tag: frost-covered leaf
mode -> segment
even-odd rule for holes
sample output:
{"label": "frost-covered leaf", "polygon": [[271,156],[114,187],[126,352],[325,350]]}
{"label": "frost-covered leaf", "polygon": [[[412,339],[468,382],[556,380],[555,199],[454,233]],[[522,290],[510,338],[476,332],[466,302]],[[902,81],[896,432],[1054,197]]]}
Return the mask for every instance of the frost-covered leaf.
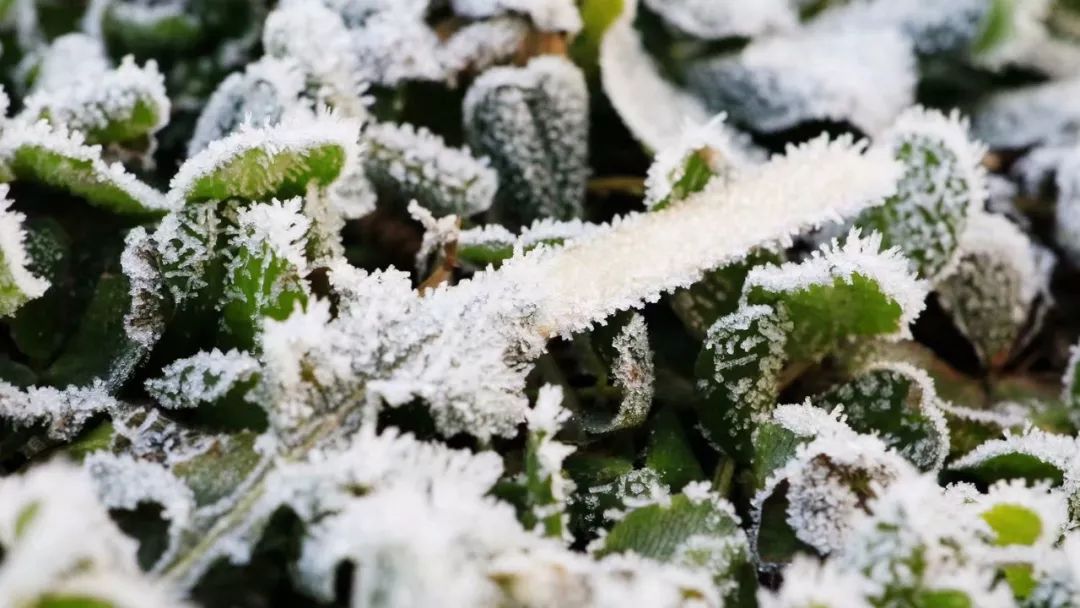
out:
{"label": "frost-covered leaf", "polygon": [[618,390],[621,397],[617,412],[606,414],[590,409],[584,413],[582,423],[587,430],[594,433],[606,433],[638,426],[646,419],[652,406],[655,378],[653,355],[648,339],[648,330],[643,317],[638,314],[633,314],[611,341],[611,348],[614,352],[610,372],[610,384]]}
{"label": "frost-covered leaf", "polygon": [[813,557],[798,555],[783,570],[784,581],[778,590],[760,589],[757,595],[758,605],[763,608],[871,608],[872,604],[868,600],[867,596],[869,591],[867,581],[857,573],[846,572],[831,561],[822,562]]}
{"label": "frost-covered leaf", "polygon": [[593,552],[599,556],[630,552],[655,560],[706,572],[713,577],[718,590],[724,596],[733,598],[739,595],[741,586],[753,587],[754,582],[750,562],[749,547],[738,516],[731,504],[711,490],[706,482],[695,482],[664,503],[637,507],[626,512],[610,531],[593,546]]}
{"label": "frost-covered leaf", "polygon": [[217,243],[223,232],[216,205],[212,203],[189,204],[165,216],[152,236],[157,245],[163,279],[177,305],[183,304],[216,282],[213,276],[218,258],[216,250]]}
{"label": "frost-covered leaf", "polygon": [[514,57],[528,40],[529,30],[527,23],[516,17],[499,17],[471,23],[454,32],[443,44],[440,50],[440,60],[446,71],[446,76],[451,84],[456,84],[460,74],[467,73],[480,73],[493,66],[505,63]]}
{"label": "frost-covered leaf", "polygon": [[646,50],[640,35],[634,27],[634,21],[637,14],[637,0],[624,0],[621,14],[604,35],[601,43],[599,60],[603,90],[632,135],[646,148],[657,151],[678,145],[684,123],[705,124],[711,116],[700,101],[664,77],[656,63]]}
{"label": "frost-covered leaf", "polygon": [[1065,485],[1067,492],[1074,492],[1077,484],[1076,471],[1077,440],[1072,437],[1051,434],[1034,428],[1029,428],[1018,434],[1006,432],[1004,438],[987,441],[949,465],[950,469],[965,477],[985,483],[990,483],[1001,480],[1018,479],[1033,481],[1049,481],[1055,485]]}
{"label": "frost-covered leaf", "polygon": [[985,365],[998,365],[1015,347],[1032,314],[1035,300],[1048,290],[1050,268],[1041,262],[1039,253],[1026,234],[1004,217],[987,214],[979,214],[972,218],[960,241],[959,260],[954,271],[937,286],[939,301],[965,336],[970,340]]}
{"label": "frost-covered leaf", "polygon": [[244,347],[251,347],[265,317],[284,321],[296,308],[305,306],[310,295],[303,277],[307,274],[306,235],[311,222],[301,213],[302,199],[294,198],[287,201],[255,204],[241,211],[237,218],[237,226],[229,241],[231,249],[230,258],[226,264],[225,292],[222,307],[223,320],[235,340]]}
{"label": "frost-covered leaf", "polygon": [[672,294],[671,299],[672,308],[687,329],[698,339],[704,340],[710,327],[721,317],[735,312],[738,307],[745,280],[751,269],[767,264],[780,264],[784,258],[776,252],[765,249],[758,249],[750,253],[745,260],[708,272],[704,277],[687,288],[681,289]]}
{"label": "frost-covered leaf", "polygon": [[842,407],[847,424],[857,432],[878,435],[890,447],[906,458],[915,466],[924,471],[935,471],[940,469],[949,453],[950,441],[949,430],[933,382],[925,372],[905,363],[892,362],[875,364],[868,367],[854,379],[814,399],[814,404],[827,409]]}
{"label": "frost-covered leaf", "polygon": [[244,72],[231,74],[220,83],[203,107],[187,149],[189,157],[199,153],[215,141],[230,135],[246,124],[258,127],[268,127],[280,122],[287,112],[298,104],[298,99],[304,87],[303,75],[295,65],[288,61],[270,58],[264,58],[259,61],[248,65]]}
{"label": "frost-covered leaf", "polygon": [[259,363],[249,354],[235,350],[225,352],[215,349],[208,352],[202,352],[188,358],[175,361],[164,368],[162,376],[147,381],[146,386],[148,392],[164,407],[172,409],[196,408],[205,405],[213,405],[225,399],[232,391],[249,387],[259,372]]}
{"label": "frost-covered leaf", "polygon": [[93,26],[99,29],[105,39],[122,48],[142,54],[150,54],[162,52],[180,52],[190,49],[199,43],[202,38],[201,25],[197,16],[189,11],[190,0],[166,0],[162,2],[150,2],[146,0],[123,0],[107,3],[100,16],[101,22]]}
{"label": "frost-covered leaf", "polygon": [[571,413],[562,407],[563,394],[561,388],[550,385],[541,388],[534,407],[526,415],[529,432],[526,442],[523,483],[526,491],[526,502],[528,509],[524,523],[527,528],[536,528],[545,535],[568,541],[572,540],[568,527],[566,505],[569,495],[574,491],[573,482],[568,480],[562,470],[564,459],[574,451],[574,447],[556,441],[554,437]]}
{"label": "frost-covered leaf", "polygon": [[87,387],[69,387],[63,390],[50,387],[32,387],[24,390],[5,382],[0,383],[0,418],[11,421],[17,426],[46,425],[48,437],[58,440],[69,440],[75,437],[92,417],[120,408],[120,403],[107,392],[103,384],[97,383]]}
{"label": "frost-covered leaf", "polygon": [[46,120],[51,124],[84,134],[86,142],[93,144],[104,144],[128,142],[154,134],[168,122],[171,106],[165,91],[164,79],[155,62],[150,61],[140,68],[129,55],[118,68],[99,75],[85,74],[63,85],[46,88],[26,99],[24,113],[27,121]]}
{"label": "frost-covered leaf", "polygon": [[55,38],[43,53],[34,71],[32,84],[35,91],[45,91],[67,87],[79,80],[96,78],[108,72],[110,64],[102,41],[92,36],[81,33],[71,33]]}
{"label": "frost-covered leaf", "polygon": [[[262,39],[267,55],[296,65],[291,76],[300,79],[300,86],[306,88],[317,102],[326,104],[344,115],[361,118],[367,114],[365,100],[361,95],[363,88],[359,62],[353,46],[353,39],[340,15],[317,0],[280,6],[269,14],[264,24]],[[282,94],[281,99],[291,99]]]}
{"label": "frost-covered leaf", "polygon": [[[808,547],[822,555],[838,552],[844,549],[858,516],[869,512],[868,503],[898,478],[913,474],[913,467],[876,437],[857,434],[848,429],[843,431],[823,433],[809,442],[799,446],[787,463],[772,473],[755,495],[752,502],[753,528],[751,534],[751,542],[760,562],[773,565],[790,561],[792,548]],[[778,543],[775,539],[784,527],[788,527],[798,543]]]}
{"label": "frost-covered leaf", "polygon": [[10,209],[12,203],[8,197],[8,186],[3,184],[0,188],[0,317],[9,317],[28,301],[40,297],[48,288],[50,284],[48,280],[36,275],[29,266],[33,263],[33,257],[27,246],[27,234],[24,228],[25,215]]}
{"label": "frost-covered leaf", "polygon": [[699,411],[710,436],[748,461],[752,448],[749,440],[755,425],[768,417],[781,390],[781,374],[788,363],[816,361],[851,339],[874,337],[902,337],[923,308],[927,286],[907,271],[907,262],[895,249],[882,252],[880,235],[864,238],[853,231],[843,245],[835,242],[806,261],[753,268],[746,277],[740,309],[719,319],[710,329],[697,365],[699,384],[707,403]]}
{"label": "frost-covered leaf", "polygon": [[108,164],[103,160],[100,146],[87,146],[82,135],[60,126],[50,126],[45,120],[29,124],[11,121],[0,136],[0,158],[15,179],[41,183],[70,193],[92,204],[123,215],[147,216],[160,215],[172,207],[163,195],[125,171],[121,163]]}
{"label": "frost-covered leaf", "polygon": [[955,0],[951,2],[927,4],[918,0],[857,0],[853,2],[840,4],[817,16],[812,22],[811,27],[819,31],[832,32],[889,28],[901,31],[921,54],[930,55],[944,53],[962,54],[977,43],[986,31],[993,16],[993,7],[996,1],[976,0]]}
{"label": "frost-covered leaf", "polygon": [[461,231],[458,237],[459,258],[481,267],[491,264],[497,264],[514,256],[515,252],[532,250],[542,245],[561,245],[588,237],[600,226],[576,219],[567,221],[557,221],[549,219],[540,219],[525,227],[517,235],[498,224],[489,224],[479,227]]}
{"label": "frost-covered leaf", "polygon": [[684,33],[703,39],[721,39],[731,37],[750,37],[794,29],[797,22],[797,14],[794,4],[788,0],[764,0],[752,3],[740,2],[736,0],[645,0],[645,6],[658,14],[671,26]]}
{"label": "frost-covered leaf", "polygon": [[164,331],[168,312],[167,294],[157,266],[155,245],[143,228],[136,228],[129,233],[121,262],[124,273],[102,275],[98,280],[91,298],[76,330],[45,374],[50,381],[60,386],[90,384],[100,380],[110,392],[119,390],[155,345]]}
{"label": "frost-covered leaf", "polygon": [[588,92],[582,72],[566,58],[545,56],[531,60],[524,68],[503,67],[487,70],[471,86],[464,100],[464,122],[468,140],[473,150],[490,158],[500,178],[495,214],[509,224],[525,224],[547,217],[566,221],[581,215],[588,169]]}
{"label": "frost-covered leaf", "polygon": [[794,127],[803,122],[828,120],[849,123],[870,134],[886,128],[897,115],[913,101],[915,78],[914,56],[910,44],[897,33],[885,31],[848,31],[824,34],[802,34],[757,40],[733,57],[725,56],[701,60],[689,66],[687,76],[691,89],[703,98],[712,112],[726,111],[734,121],[760,131],[773,132]]}
{"label": "frost-covered leaf", "polygon": [[368,126],[364,131],[365,153],[363,162],[366,173],[381,196],[402,206],[412,199],[438,215],[455,215],[466,217],[485,211],[491,206],[497,189],[497,175],[485,159],[476,159],[466,150],[449,147],[442,138],[421,127],[383,123]]}
{"label": "frost-covered leaf", "polygon": [[328,187],[357,154],[358,123],[324,114],[313,118],[297,115],[275,126],[263,127],[246,126],[226,138],[217,140],[183,164],[172,179],[168,196],[170,202],[178,207],[187,204],[235,198],[252,201],[268,200],[272,198],[284,199],[305,194],[309,184]]}
{"label": "frost-covered leaf", "polygon": [[1080,94],[1080,79],[1066,79],[996,94],[978,106],[974,113],[974,131],[978,138],[993,148],[1017,149],[1036,144],[1064,143],[1075,139],[1080,123],[1080,115],[1069,101]]}
{"label": "frost-covered leaf", "polygon": [[949,271],[969,216],[982,211],[987,195],[985,172],[980,164],[984,152],[981,146],[970,141],[966,122],[956,113],[947,115],[917,107],[902,114],[882,138],[882,145],[889,149],[905,167],[905,174],[898,185],[898,192],[882,205],[865,212],[855,223],[865,230],[875,230],[881,233],[886,246],[900,248],[921,276],[933,282]]}

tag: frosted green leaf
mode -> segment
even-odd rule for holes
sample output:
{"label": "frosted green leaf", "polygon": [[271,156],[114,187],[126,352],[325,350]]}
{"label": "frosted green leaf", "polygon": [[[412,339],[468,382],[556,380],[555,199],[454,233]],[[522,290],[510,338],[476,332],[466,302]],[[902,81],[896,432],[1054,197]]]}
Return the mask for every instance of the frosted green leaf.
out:
{"label": "frosted green leaf", "polygon": [[270,58],[264,58],[247,66],[243,73],[232,73],[220,83],[203,107],[188,145],[188,155],[192,156],[202,151],[213,142],[230,135],[246,124],[257,127],[267,127],[278,123],[288,110],[297,106],[304,86],[303,75],[292,62]]}
{"label": "frosted green leaf", "polygon": [[814,439],[799,446],[785,464],[771,473],[752,499],[753,528],[751,534],[751,542],[761,562],[775,565],[789,561],[794,552],[808,548],[822,555],[843,551],[858,516],[869,512],[868,504],[881,490],[914,470],[907,462],[876,437],[858,434],[840,424],[839,428],[825,429]]}
{"label": "frosted green leaf", "polygon": [[161,221],[153,236],[158,248],[163,279],[177,305],[182,305],[218,282],[215,278],[219,257],[216,251],[218,241],[223,231],[217,211],[217,205],[213,203],[198,203],[186,206],[165,216]]}
{"label": "frosted green leaf", "polygon": [[752,431],[772,410],[780,393],[780,377],[786,366],[794,362],[814,363],[848,340],[875,337],[903,337],[924,306],[926,285],[908,273],[907,262],[895,249],[882,252],[880,235],[863,238],[853,231],[844,245],[835,242],[804,262],[753,268],[744,282],[742,306],[733,313],[720,317],[710,329],[697,364],[698,385],[707,402],[698,410],[709,436],[744,461],[750,461]]}
{"label": "frosted green leaf", "polygon": [[201,25],[196,15],[189,11],[189,0],[167,0],[160,2],[151,2],[147,0],[124,0],[115,2],[109,2],[101,17],[100,28],[105,39],[121,48],[143,55],[182,51],[198,44],[202,37]]}
{"label": "frosted green leaf", "polygon": [[137,66],[131,56],[126,56],[119,67],[98,76],[82,75],[68,84],[45,89],[27,98],[23,115],[27,121],[43,120],[82,133],[89,144],[104,144],[128,142],[154,134],[169,121],[170,103],[165,91],[164,78],[158,71],[157,64],[151,60],[142,67]]}
{"label": "frosted green leaf", "polygon": [[0,136],[0,157],[15,179],[36,182],[69,192],[93,205],[124,215],[151,216],[165,213],[172,207],[162,194],[135,178],[118,163],[108,164],[103,160],[100,146],[86,146],[82,134],[69,131],[61,126],[50,126],[45,120],[29,124],[14,121],[9,123]]}
{"label": "frosted green leaf", "polygon": [[690,88],[701,97],[711,112],[727,112],[735,122],[763,132],[777,132],[811,121],[847,122],[869,134],[882,130],[913,101],[916,78],[914,55],[910,43],[894,31],[847,30],[839,33],[805,33],[789,36],[757,39],[734,56],[724,55],[698,60],[687,66],[687,78]]}
{"label": "frosted green leaf", "polygon": [[439,216],[452,214],[467,217],[485,211],[492,206],[497,187],[497,175],[486,160],[474,158],[468,150],[449,147],[442,138],[421,127],[383,123],[368,126],[362,135],[365,146],[363,165],[368,176],[380,196],[403,207],[412,199]]}
{"label": "frosted green leaf", "polygon": [[813,399],[815,404],[828,410],[838,406],[842,407],[847,424],[858,433],[876,434],[890,447],[906,458],[915,466],[924,471],[935,471],[941,468],[949,452],[950,436],[944,415],[939,407],[940,400],[934,388],[933,382],[925,372],[908,364],[892,362],[875,364],[867,367],[856,378]]}
{"label": "frosted green leaf", "polygon": [[307,273],[306,235],[311,222],[301,213],[302,199],[296,198],[283,202],[255,204],[239,212],[236,229],[229,239],[230,251],[225,270],[226,275],[222,313],[224,322],[240,346],[247,348],[253,347],[264,316],[283,321],[298,307],[306,305],[309,294],[304,278]]}
{"label": "frosted green leaf", "polygon": [[856,225],[867,231],[874,230],[881,232],[885,246],[900,248],[921,277],[935,281],[949,270],[970,215],[982,211],[987,195],[986,177],[981,165],[984,149],[970,140],[967,123],[955,112],[948,116],[936,111],[916,107],[902,114],[883,137],[881,144],[892,151],[905,168],[905,173],[897,187],[897,193],[887,199],[883,205],[867,210],[856,221]]}
{"label": "frosted green leaf", "polygon": [[610,349],[614,354],[607,380],[621,395],[617,410],[613,413],[599,411],[595,408],[587,410],[582,417],[582,423],[586,430],[595,433],[607,433],[619,430],[637,427],[645,421],[652,406],[655,377],[652,351],[649,345],[648,330],[643,317],[634,313],[621,327],[610,343]]}
{"label": "frosted green leaf", "polygon": [[658,409],[649,424],[649,441],[646,453],[645,466],[649,469],[656,471],[662,481],[674,490],[680,490],[689,483],[706,477],[702,467],[692,449],[687,431],[674,411],[668,408]]}
{"label": "frosted green leaf", "polygon": [[950,464],[949,468],[964,477],[986,483],[1002,480],[1019,479],[1031,481],[1048,481],[1055,485],[1065,484],[1067,491],[1074,491],[1077,483],[1074,461],[1077,450],[1077,441],[1072,437],[1051,434],[1037,429],[1029,428],[1017,435],[1006,431],[1003,439],[997,439],[984,442],[973,450]]}
{"label": "frosted green leaf", "polygon": [[578,68],[563,57],[546,56],[531,60],[524,68],[501,67],[488,70],[473,83],[464,100],[464,121],[468,141],[473,150],[490,158],[499,176],[499,189],[494,210],[499,219],[514,225],[527,224],[541,218],[568,220],[581,215],[588,171],[588,93],[584,77]]}
{"label": "frosted green leaf", "polygon": [[704,339],[709,328],[722,316],[733,313],[738,307],[745,279],[752,268],[768,264],[780,264],[784,259],[782,255],[767,249],[759,249],[750,253],[745,260],[706,273],[704,277],[690,286],[673,293],[671,297],[672,308],[683,324],[696,338]]}
{"label": "frosted green leaf", "polygon": [[740,586],[755,586],[747,540],[733,506],[709,488],[707,482],[696,482],[686,487],[682,493],[671,497],[668,502],[630,509],[594,547],[594,554],[601,556],[618,553],[632,552],[644,557],[693,569],[701,569],[711,575],[721,594],[732,599],[740,593]]}
{"label": "frosted green leaf", "polygon": [[979,214],[973,218],[960,243],[959,259],[954,271],[938,285],[939,301],[959,329],[973,344],[984,365],[992,367],[1001,365],[1017,346],[1032,314],[1036,298],[1048,291],[1050,270],[1027,235],[1005,218],[997,215]]}
{"label": "frosted green leaf", "polygon": [[214,142],[183,164],[172,179],[168,198],[175,206],[208,201],[220,201],[231,198],[253,201],[302,196],[311,184],[326,188],[334,181],[357,154],[358,125],[355,121],[339,119],[326,115],[310,118],[298,115],[275,126],[263,127],[245,126],[232,135]]}
{"label": "frosted green leaf", "polygon": [[0,185],[0,317],[7,317],[13,314],[25,303],[43,295],[49,286],[49,281],[36,275],[30,268],[34,261],[27,244],[27,234],[24,228],[25,215],[10,209],[12,202],[7,197],[9,189],[7,185]]}
{"label": "frosted green leaf", "polygon": [[550,219],[540,219],[525,227],[517,235],[498,224],[491,224],[461,231],[458,237],[458,257],[479,267],[500,263],[512,257],[516,251],[529,251],[542,245],[559,246],[573,241],[587,238],[600,225],[584,222],[577,219],[566,221],[558,221]]}

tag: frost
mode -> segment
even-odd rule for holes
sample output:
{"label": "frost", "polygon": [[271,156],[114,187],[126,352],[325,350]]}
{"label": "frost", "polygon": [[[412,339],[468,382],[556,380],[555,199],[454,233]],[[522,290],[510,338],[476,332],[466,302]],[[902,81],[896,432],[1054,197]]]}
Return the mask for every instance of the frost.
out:
{"label": "frost", "polygon": [[164,367],[162,377],[146,381],[146,390],[164,407],[172,409],[194,408],[206,404],[212,404],[224,398],[231,390],[255,377],[260,368],[258,361],[250,355],[234,349],[224,353],[217,349],[206,352],[201,352],[187,358],[177,360]]}
{"label": "frost", "polygon": [[455,13],[465,17],[476,18],[491,17],[507,13],[515,13],[527,16],[537,28],[543,31],[564,32],[571,35],[576,34],[582,27],[581,17],[575,4],[570,0],[451,0],[451,5]]}
{"label": "frost", "polygon": [[141,69],[129,55],[124,59],[119,67],[97,76],[83,76],[64,86],[58,84],[28,97],[25,101],[24,115],[31,121],[42,119],[85,134],[89,143],[125,142],[141,136],[152,135],[167,124],[170,112],[170,103],[165,90],[164,78],[158,70],[156,62],[150,60]]}
{"label": "frost", "polygon": [[11,209],[12,201],[8,198],[9,186],[0,184],[0,266],[0,317],[10,316],[25,303],[43,295],[50,285],[48,281],[35,275],[28,266],[32,261],[26,247],[27,234],[22,227],[26,216]]}
{"label": "frost", "polygon": [[563,408],[563,393],[561,387],[545,385],[540,389],[534,408],[528,411],[525,416],[529,431],[526,448],[526,462],[523,482],[527,493],[527,499],[536,527],[545,534],[569,542],[574,541],[568,530],[568,517],[565,511],[568,498],[574,489],[574,483],[565,477],[563,470],[564,460],[577,448],[554,440],[555,435],[570,416],[570,411]]}
{"label": "frost", "polygon": [[984,466],[992,468],[991,475],[1009,474],[1011,467],[1002,460],[1018,461],[1014,470],[1030,475],[1035,479],[1045,478],[1064,483],[1067,492],[1072,493],[1080,484],[1080,480],[1077,476],[1077,440],[1072,437],[1052,434],[1041,430],[1029,427],[1019,434],[1006,431],[1003,438],[986,441],[950,464],[952,470],[976,470]]}
{"label": "frost", "polygon": [[787,0],[765,0],[749,3],[736,0],[645,0],[645,5],[651,10],[659,14],[668,23],[679,30],[696,37],[706,39],[718,39],[730,37],[752,37],[763,34],[793,30],[797,22],[797,16],[792,3]]}
{"label": "frost", "polygon": [[584,74],[568,59],[552,56],[533,58],[524,68],[501,67],[489,69],[474,81],[465,97],[463,110],[466,135],[472,149],[490,158],[499,176],[499,188],[494,212],[504,223],[525,224],[543,218],[566,220],[582,215],[582,207],[589,170],[588,163],[589,100]]}
{"label": "frost", "polygon": [[[597,229],[591,237],[551,252],[538,251],[504,265],[502,274],[536,278],[537,316],[535,323],[542,335],[566,335],[585,329],[614,312],[657,300],[661,294],[696,282],[704,272],[743,258],[754,247],[784,241],[803,229],[858,212],[892,192],[898,175],[895,163],[876,152],[863,153],[864,146],[846,138],[835,141],[819,138],[746,171],[731,184],[716,183],[671,209],[662,212],[627,216]],[[919,293],[898,293],[904,304],[922,298]],[[905,308],[905,319],[913,318],[919,308]],[[900,286],[888,286],[889,293],[904,291]],[[893,273],[886,278],[899,279],[901,274]],[[593,269],[608,269],[598,275]]]}
{"label": "frost", "polygon": [[974,114],[974,131],[978,137],[992,147],[1016,149],[1036,144],[1049,144],[1070,142],[1080,135],[1080,114],[1069,101],[1080,95],[1080,79],[1067,79],[997,94],[977,107]]}
{"label": "frost", "polygon": [[633,25],[637,12],[637,0],[625,0],[622,13],[604,35],[600,51],[601,82],[606,95],[633,136],[647,148],[657,151],[678,145],[683,124],[705,124],[711,116],[699,100],[664,78],[654,60],[647,52],[639,35]]}
{"label": "frost", "polygon": [[[1026,554],[1026,561],[1033,561],[1043,557],[1041,552],[1053,548],[1069,527],[1069,511],[1066,497],[1058,490],[1052,489],[1046,483],[1030,485],[1025,480],[1008,480],[996,483],[989,487],[986,494],[976,494],[973,498],[973,509],[995,529],[994,545],[998,548],[991,551],[990,560],[1002,562],[1013,561]],[[1028,538],[1029,529],[1020,529],[1012,518],[1002,517],[999,522],[994,520],[995,511],[1021,510],[1034,517],[1038,524],[1032,527],[1036,535]]]}
{"label": "frost", "polygon": [[518,252],[525,252],[543,245],[561,245],[589,238],[602,226],[598,224],[584,222],[579,219],[560,221],[545,218],[537,220],[530,225],[523,228],[519,234],[515,234],[498,224],[490,224],[461,231],[458,237],[460,257],[480,265],[511,258]]}
{"label": "frost", "polygon": [[388,11],[375,14],[365,21],[363,26],[353,33],[353,53],[357,59],[359,73],[364,81],[390,87],[397,86],[409,80],[444,80],[444,68],[439,59],[440,42],[437,35],[424,21],[396,11]]}
{"label": "frost", "polygon": [[489,19],[468,24],[456,32],[445,42],[440,50],[440,60],[452,84],[456,82],[456,75],[468,71],[479,73],[491,66],[505,62],[514,57],[525,41],[528,34],[527,24],[516,18],[507,17]]}
{"label": "frost", "polygon": [[87,387],[70,387],[63,389],[48,387],[33,387],[23,390],[0,380],[0,418],[12,421],[18,426],[47,425],[49,438],[64,441],[72,440],[90,419],[96,415],[118,410],[121,404],[107,393],[103,384],[99,382]]}
{"label": "frost", "polygon": [[42,182],[51,186],[69,191],[93,204],[121,214],[152,215],[170,210],[174,206],[164,196],[126,171],[120,163],[107,164],[102,158],[100,145],[87,146],[81,133],[71,132],[61,126],[51,126],[45,120],[29,124],[13,121],[8,123],[0,138],[0,157],[12,169],[16,178]]}
{"label": "frost", "polygon": [[148,353],[154,346],[165,330],[166,312],[166,291],[160,271],[157,265],[156,243],[141,226],[130,230],[125,240],[125,247],[121,257],[121,268],[130,285],[130,306],[124,318],[124,332],[127,339],[137,345],[143,354]]}
{"label": "frost", "polygon": [[364,132],[363,138],[366,144],[364,166],[369,178],[378,190],[392,194],[401,201],[415,200],[438,215],[454,214],[466,217],[485,211],[491,206],[497,187],[497,176],[485,159],[476,159],[466,150],[448,147],[442,138],[421,127],[385,123],[370,125]]}
{"label": "frost", "polygon": [[206,275],[215,257],[214,245],[219,235],[219,221],[214,204],[194,204],[168,214],[162,219],[153,235],[158,247],[162,274],[175,302],[181,304],[190,299],[207,286]]}
{"label": "frost", "polygon": [[1055,236],[1057,241],[1064,250],[1069,260],[1074,264],[1080,262],[1080,173],[1080,147],[1074,147],[1066,154],[1057,170],[1056,184],[1058,191],[1058,196],[1055,208]]}
{"label": "frost", "polygon": [[772,132],[794,127],[802,122],[818,120],[846,121],[868,133],[880,132],[913,101],[915,78],[914,58],[910,44],[894,31],[849,31],[825,34],[803,34],[754,41],[736,56],[704,60],[689,67],[688,79],[692,90],[702,96],[711,111],[726,111],[733,120],[761,131]]}

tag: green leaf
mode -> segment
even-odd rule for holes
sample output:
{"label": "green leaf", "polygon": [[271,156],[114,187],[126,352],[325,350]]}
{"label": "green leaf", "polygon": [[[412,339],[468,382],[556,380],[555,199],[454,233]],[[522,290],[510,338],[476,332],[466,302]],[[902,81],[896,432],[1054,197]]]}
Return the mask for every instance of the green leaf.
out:
{"label": "green leaf", "polygon": [[472,85],[464,100],[464,119],[467,138],[472,149],[490,158],[499,175],[499,187],[494,212],[504,224],[525,225],[542,218],[566,220],[581,216],[588,171],[588,91],[581,71],[566,59],[554,56],[544,56],[531,60],[524,68],[500,67],[487,70]]}
{"label": "green leaf", "polygon": [[779,264],[784,260],[781,255],[765,249],[757,249],[744,260],[707,273],[701,280],[688,287],[674,292],[670,300],[672,308],[683,324],[697,338],[704,339],[709,328],[722,316],[733,313],[738,307],[746,276],[752,268],[766,264]]}
{"label": "green leaf", "polygon": [[769,417],[782,388],[780,382],[786,365],[815,363],[840,346],[855,339],[900,336],[922,309],[926,286],[907,272],[907,261],[891,252],[880,253],[880,237],[863,239],[853,232],[844,246],[834,245],[804,262],[754,268],[747,276],[741,308],[719,319],[709,330],[696,370],[706,402],[698,409],[708,436],[745,463],[752,460],[751,434],[754,428]]}
{"label": "green leaf", "polygon": [[683,493],[672,497],[669,505],[657,504],[631,509],[609,532],[594,551],[597,556],[628,552],[656,560],[694,568],[704,568],[711,574],[725,596],[737,591],[744,570],[751,568],[747,542],[732,505],[700,484],[696,484]]}
{"label": "green leaf", "polygon": [[645,466],[652,470],[656,471],[662,481],[674,490],[680,490],[689,483],[704,478],[705,474],[689,443],[685,430],[674,411],[668,407],[657,412],[651,422],[648,446],[646,450]]}
{"label": "green leaf", "polygon": [[932,381],[926,373],[909,365],[896,363],[884,363],[871,366],[853,380],[812,399],[814,404],[827,410],[841,405],[849,427],[860,433],[876,434],[922,471],[934,471],[941,468],[950,449],[949,431]]}
{"label": "green leaf", "polygon": [[8,188],[4,184],[0,189],[0,318],[11,316],[26,303],[43,295],[53,279],[48,263],[55,251],[47,233],[36,239],[38,233],[27,233],[24,229],[25,216],[10,209],[11,201],[7,199]]}
{"label": "green leaf", "polygon": [[1017,545],[1032,546],[1043,534],[1042,521],[1038,514],[1025,506],[1014,504],[996,504],[988,510],[981,513],[982,519],[987,522],[996,535],[994,541],[998,546]]}
{"label": "green leaf", "polygon": [[934,279],[940,276],[954,257],[969,214],[981,210],[986,196],[985,175],[980,163],[984,150],[969,139],[967,123],[956,114],[946,116],[937,111],[915,108],[903,114],[884,137],[884,146],[890,149],[905,170],[895,194],[881,205],[867,210],[856,221],[856,226],[881,233],[885,247],[899,247],[921,277]]}
{"label": "green leaf", "polygon": [[222,201],[233,198],[248,201],[266,201],[274,198],[283,199],[304,195],[310,186],[326,187],[336,180],[355,153],[358,127],[355,122],[323,116],[313,120],[300,120],[262,128],[245,128],[230,136],[214,142],[182,165],[171,182],[168,198],[177,206],[203,202]]}
{"label": "green leaf", "polygon": [[1021,434],[1006,434],[1005,438],[987,441],[952,463],[950,469],[962,478],[989,484],[999,480],[1018,479],[1034,482],[1046,480],[1055,485],[1060,485],[1072,471],[1072,461],[1077,449],[1076,440],[1071,437],[1052,434],[1030,427]]}
{"label": "green leaf", "polygon": [[143,216],[150,217],[164,214],[170,208],[164,196],[125,171],[119,163],[110,165],[102,159],[100,146],[85,146],[82,136],[60,127],[54,127],[43,121],[31,124],[11,123],[0,136],[0,157],[15,179],[39,183],[68,192],[94,205],[122,215]]}

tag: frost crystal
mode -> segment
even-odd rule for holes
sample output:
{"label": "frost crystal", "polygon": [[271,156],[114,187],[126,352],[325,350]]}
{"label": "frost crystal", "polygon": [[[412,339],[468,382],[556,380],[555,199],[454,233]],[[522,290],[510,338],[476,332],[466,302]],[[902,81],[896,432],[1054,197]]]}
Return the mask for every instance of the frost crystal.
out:
{"label": "frost crystal", "polygon": [[172,409],[191,408],[214,403],[222,399],[236,386],[252,379],[259,372],[259,364],[252,356],[234,349],[224,353],[215,349],[208,352],[202,352],[188,358],[175,361],[164,368],[162,377],[146,381],[146,389],[164,407]]}
{"label": "frost crystal", "polygon": [[18,426],[47,425],[49,437],[59,440],[71,440],[81,431],[86,422],[95,415],[117,410],[121,405],[106,392],[100,382],[88,387],[69,387],[63,390],[50,387],[34,387],[23,390],[0,380],[0,418],[12,421]]}
{"label": "frost crystal", "polygon": [[754,41],[734,58],[724,57],[704,60],[690,67],[688,77],[691,88],[704,98],[712,111],[726,111],[736,122],[746,124],[757,130],[771,132],[793,127],[802,122],[818,120],[847,121],[866,132],[875,133],[887,127],[901,110],[912,104],[915,81],[914,57],[909,43],[895,32],[885,31],[857,31],[823,34],[805,34]]}
{"label": "frost crystal", "polygon": [[616,354],[611,371],[614,386],[622,392],[622,400],[618,412],[608,421],[586,420],[585,424],[592,432],[607,432],[635,426],[647,417],[653,401],[655,378],[653,355],[648,339],[648,330],[643,317],[635,313],[612,341],[612,346]]}
{"label": "frost crystal", "polygon": [[466,217],[485,211],[492,205],[497,186],[497,176],[485,159],[476,159],[465,150],[448,147],[442,139],[423,128],[385,123],[369,126],[364,132],[367,153],[364,159],[365,170],[375,187],[402,201],[415,199],[422,205],[439,215],[453,214]]}
{"label": "frost crystal", "polygon": [[28,267],[31,261],[25,242],[27,235],[23,228],[25,218],[23,214],[10,209],[12,203],[8,196],[9,186],[0,184],[0,266],[0,317],[10,316],[27,301],[40,297],[50,286],[48,281],[34,275]]}

